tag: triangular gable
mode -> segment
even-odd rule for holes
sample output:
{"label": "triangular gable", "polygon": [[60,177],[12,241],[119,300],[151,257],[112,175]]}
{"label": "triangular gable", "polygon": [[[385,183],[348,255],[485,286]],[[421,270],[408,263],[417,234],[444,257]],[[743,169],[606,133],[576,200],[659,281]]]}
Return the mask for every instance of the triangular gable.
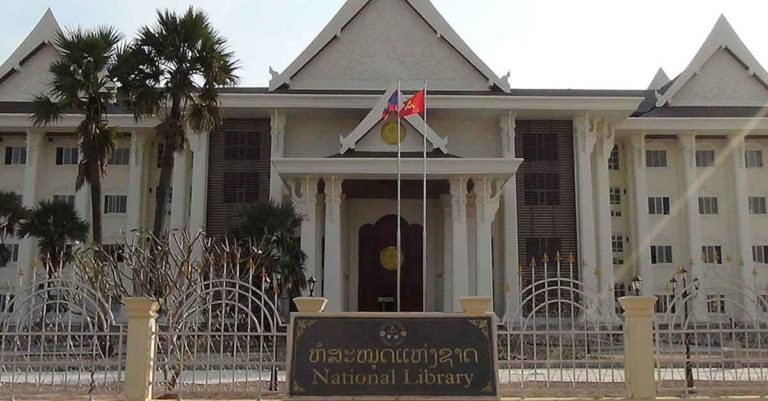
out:
{"label": "triangular gable", "polygon": [[659,90],[670,82],[670,79],[666,73],[662,68],[659,68],[657,72],[651,82],[648,88],[650,90]]}
{"label": "triangular gable", "polygon": [[47,85],[48,77],[48,67],[52,55],[57,54],[52,44],[61,28],[50,9],[48,9],[33,29],[16,49],[0,67],[0,100],[9,101],[29,101],[33,95],[37,94]]}
{"label": "triangular gable", "polygon": [[[351,149],[355,149],[355,145],[379,123],[381,119],[381,114],[387,104],[388,100],[397,89],[395,86],[386,91],[377,103],[355,129],[346,136],[340,135],[340,142],[341,146],[340,155]],[[444,153],[448,153],[447,148],[447,138],[441,138],[426,124],[421,116],[417,114],[413,114],[404,118],[416,131],[422,135],[426,135],[427,140],[434,148],[439,149]],[[403,100],[402,93],[400,99],[401,104]]]}
{"label": "triangular gable", "polygon": [[[695,77],[702,78],[698,81],[704,82],[706,77],[713,81],[722,81],[711,83],[712,88],[702,88],[701,92],[719,92],[720,99],[728,99],[727,94],[718,89],[726,89],[725,92],[731,91],[738,96],[745,96],[744,90],[762,92],[755,95],[768,99],[768,73],[755,58],[738,36],[725,17],[721,15],[714,27],[699,50],[684,71],[680,74],[663,94],[658,94],[656,105],[660,107],[669,103],[673,105],[694,105],[692,104],[677,104],[675,97],[696,83]],[[715,69],[725,70],[732,73],[736,71],[737,64],[742,75],[750,78],[750,82],[737,82],[743,87],[737,88],[731,83],[723,82],[724,73]],[[753,103],[758,104],[763,100],[755,98]],[[728,104],[732,105],[750,105],[748,104]],[[690,103],[687,98],[683,103]],[[752,83],[757,84],[750,87]]]}
{"label": "triangular gable", "polygon": [[[393,6],[394,0],[348,0],[330,22],[301,54],[280,74],[271,70],[270,91],[276,90],[284,85],[291,86],[291,80],[295,77],[331,44],[342,37],[344,29],[372,2],[379,2],[386,1],[387,6]],[[397,0],[406,4],[415,11],[434,33],[436,38],[440,38],[457,53],[457,59],[462,58],[461,63],[466,63],[479,74],[477,78],[484,78],[485,88],[496,87],[506,92],[509,92],[509,83],[498,77],[469,47],[459,36],[428,0]],[[341,60],[352,64],[359,59],[353,54],[345,54],[349,60]],[[387,76],[387,81],[399,78],[392,76]],[[404,87],[412,86],[404,83]],[[377,42],[372,40],[368,43]],[[392,57],[398,59],[397,55]]]}

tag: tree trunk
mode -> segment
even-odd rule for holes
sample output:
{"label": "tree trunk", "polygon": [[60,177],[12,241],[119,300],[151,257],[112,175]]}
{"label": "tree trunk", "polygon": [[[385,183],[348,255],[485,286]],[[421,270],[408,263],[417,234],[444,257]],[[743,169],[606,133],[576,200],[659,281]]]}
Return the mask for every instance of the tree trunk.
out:
{"label": "tree trunk", "polygon": [[92,223],[92,242],[98,246],[102,245],[102,218],[103,214],[102,205],[102,197],[101,176],[98,165],[98,164],[90,160],[89,159],[88,173],[90,177],[91,213]]}
{"label": "tree trunk", "polygon": [[[168,202],[168,193],[170,188],[174,166],[174,160],[175,150],[166,144],[161,164],[161,171],[156,194],[156,205],[154,217],[153,229],[152,233],[157,238],[162,238],[164,233]],[[176,188],[177,194],[182,194],[185,188]]]}

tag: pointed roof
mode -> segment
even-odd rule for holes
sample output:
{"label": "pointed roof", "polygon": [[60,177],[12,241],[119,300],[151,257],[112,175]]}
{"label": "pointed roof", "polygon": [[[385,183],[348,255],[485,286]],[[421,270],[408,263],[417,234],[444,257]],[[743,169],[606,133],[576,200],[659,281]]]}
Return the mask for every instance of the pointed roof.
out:
{"label": "pointed roof", "polygon": [[768,87],[768,72],[762,67],[736,33],[723,14],[721,15],[703,44],[685,70],[676,78],[665,92],[657,95],[656,105],[660,107],[668,103],[681,88],[693,77],[697,74],[704,65],[718,50],[725,49],[742,64],[748,73],[760,81],[764,86]]}
{"label": "pointed roof", "polygon": [[663,68],[659,68],[657,71],[648,88],[650,90],[659,90],[663,87],[670,82],[670,79],[666,73]]}
{"label": "pointed roof", "polygon": [[[274,91],[284,85],[290,85],[291,78],[295,75],[331,42],[340,35],[343,30],[371,0],[348,0],[325,27],[302,53],[281,73],[270,71],[272,75],[269,86],[270,91]],[[496,75],[470,48],[453,29],[429,0],[399,0],[404,1],[418,13],[431,28],[460,54],[488,80],[488,85],[497,87],[505,92],[509,92],[509,83]]]}
{"label": "pointed roof", "polygon": [[0,85],[6,79],[15,73],[21,71],[26,61],[48,44],[52,44],[56,36],[60,30],[60,26],[49,7],[37,24],[12,54],[0,66]]}

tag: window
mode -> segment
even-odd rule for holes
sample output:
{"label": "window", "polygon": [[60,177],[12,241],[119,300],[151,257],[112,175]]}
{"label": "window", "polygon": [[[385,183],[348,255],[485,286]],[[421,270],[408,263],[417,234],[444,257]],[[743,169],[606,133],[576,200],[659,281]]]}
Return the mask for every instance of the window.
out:
{"label": "window", "polygon": [[126,213],[127,203],[127,195],[105,195],[104,200],[104,214],[111,214]]}
{"label": "window", "polygon": [[78,149],[75,147],[57,147],[56,152],[56,165],[74,165],[78,164]]}
{"label": "window", "polygon": [[26,164],[27,151],[26,147],[18,147],[7,146],[5,149],[5,165],[21,165]]}
{"label": "window", "polygon": [[750,214],[766,214],[766,197],[749,197],[748,200],[749,206],[749,210]]}
{"label": "window", "polygon": [[646,150],[646,167],[667,167],[667,155],[665,150]]}
{"label": "window", "polygon": [[122,245],[116,244],[106,244],[102,246],[103,252],[111,257],[115,261],[119,263],[124,261],[124,249]]}
{"label": "window", "polygon": [[619,171],[620,167],[620,163],[618,146],[614,145],[608,159],[608,166],[609,170]]}
{"label": "window", "polygon": [[0,294],[0,313],[5,312],[9,313],[13,312],[14,307],[13,303],[14,295],[8,294]]}
{"label": "window", "polygon": [[614,217],[622,217],[621,202],[621,188],[616,187],[612,187],[610,190],[610,194],[611,216]]}
{"label": "window", "polygon": [[756,168],[763,167],[762,152],[761,150],[745,150],[745,162],[747,168]]}
{"label": "window", "polygon": [[226,203],[253,203],[259,201],[259,175],[255,172],[224,172],[224,179],[223,201]]}
{"label": "window", "polygon": [[[625,283],[615,283],[614,286],[614,296],[616,300],[623,297],[627,295]],[[620,314],[623,313],[623,309],[618,301],[616,301],[615,304],[615,310],[616,314]]]}
{"label": "window", "polygon": [[535,259],[537,263],[541,263],[545,254],[552,261],[561,249],[561,238],[526,238],[525,249],[526,255],[529,262],[533,259]]}
{"label": "window", "polygon": [[525,193],[524,198],[525,205],[560,205],[560,197],[559,174],[555,173],[525,173],[523,177]]}
{"label": "window", "polygon": [[673,302],[673,298],[671,294],[657,294],[656,296],[658,299],[655,305],[655,313],[660,314],[664,314],[668,312],[675,313]]}
{"label": "window", "polygon": [[673,262],[672,255],[672,246],[668,245],[652,245],[650,251],[651,249],[651,264],[667,264]]}
{"label": "window", "polygon": [[11,257],[10,261],[13,262],[18,262],[19,254],[19,244],[6,244],[11,253]]}
{"label": "window", "polygon": [[699,213],[705,215],[718,214],[718,202],[717,197],[698,197],[699,209]]}
{"label": "window", "polygon": [[224,158],[228,160],[256,160],[260,158],[260,137],[257,133],[243,132],[227,132],[224,136]]}
{"label": "window", "polygon": [[523,158],[527,160],[534,160],[538,161],[547,160],[558,160],[558,137],[556,134],[538,133],[527,133],[522,136],[523,154]]}
{"label": "window", "polygon": [[759,302],[762,311],[766,313],[768,313],[768,294],[761,294],[758,299],[758,304]]}
{"label": "window", "polygon": [[63,202],[69,204],[73,206],[75,205],[75,195],[69,195],[55,194],[52,199],[56,202]]}
{"label": "window", "polygon": [[715,264],[722,264],[722,250],[721,246],[702,246],[702,260],[704,263]]}
{"label": "window", "polygon": [[623,254],[624,250],[624,240],[622,235],[613,235],[612,238],[613,265],[622,265],[624,262]]}
{"label": "window", "polygon": [[113,151],[108,164],[115,165],[128,165],[130,156],[130,148],[115,148]]}
{"label": "window", "polygon": [[768,263],[768,245],[754,245],[752,248],[753,257],[753,261],[759,263]]}
{"label": "window", "polygon": [[649,197],[648,200],[649,214],[654,215],[670,215],[670,202],[669,197]]}
{"label": "window", "polygon": [[156,164],[157,168],[161,168],[164,151],[164,143],[158,143]]}
{"label": "window", "polygon": [[696,164],[697,167],[713,167],[715,164],[715,150],[697,150],[695,154]]}
{"label": "window", "polygon": [[707,295],[707,310],[709,313],[722,314],[726,313],[726,299],[724,294],[717,294],[713,295]]}

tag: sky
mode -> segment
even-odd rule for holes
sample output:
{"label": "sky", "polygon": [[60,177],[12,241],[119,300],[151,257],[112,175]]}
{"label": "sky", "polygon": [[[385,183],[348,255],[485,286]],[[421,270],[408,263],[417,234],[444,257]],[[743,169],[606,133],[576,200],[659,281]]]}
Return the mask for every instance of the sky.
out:
{"label": "sky", "polygon": [[[696,52],[720,15],[724,14],[757,59],[768,67],[768,25],[765,21],[768,5],[767,0],[639,0],[432,0],[436,7],[464,40],[499,77],[511,71],[510,83],[513,88],[645,89],[660,66],[672,77],[682,71]],[[140,26],[153,22],[156,8],[183,10],[192,4],[205,10],[241,62],[241,86],[268,86],[270,66],[280,72],[307,46],[340,8],[345,0],[106,0],[0,0],[0,60],[6,59],[37,22],[48,7],[63,27],[113,25],[130,38]]]}

